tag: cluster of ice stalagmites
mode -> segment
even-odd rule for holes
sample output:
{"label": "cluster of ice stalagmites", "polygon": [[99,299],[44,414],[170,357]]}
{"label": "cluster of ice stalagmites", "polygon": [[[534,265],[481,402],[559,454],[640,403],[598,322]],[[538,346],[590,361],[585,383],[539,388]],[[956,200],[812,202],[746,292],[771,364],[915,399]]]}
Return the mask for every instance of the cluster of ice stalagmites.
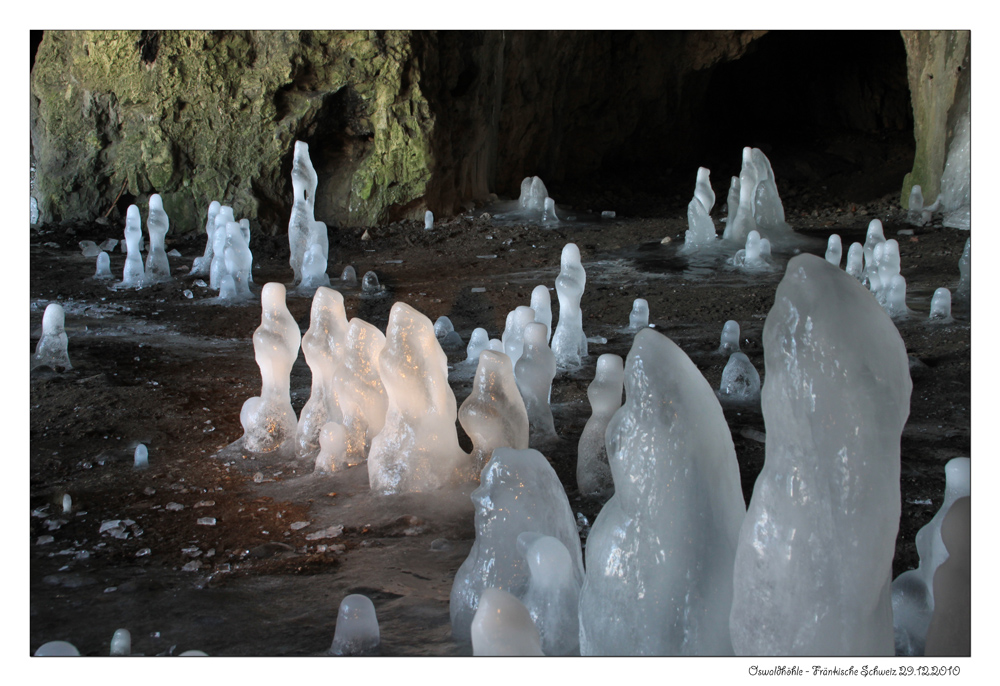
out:
{"label": "cluster of ice stalagmites", "polygon": [[570,553],[574,579],[578,584],[583,578],[583,565],[580,541],[574,516],[564,489],[555,472],[541,453],[532,449],[497,448],[481,474],[480,486],[471,495],[475,510],[476,538],[468,556],[457,572],[451,592],[450,607],[452,633],[456,640],[469,642],[472,621],[485,590],[491,588],[503,590],[520,599],[524,599],[529,587],[529,569],[523,553],[518,546],[518,537],[526,531],[557,538]]}
{"label": "cluster of ice stalagmites", "polygon": [[942,523],[949,510],[958,499],[970,495],[970,459],[962,457],[950,460],[945,467],[946,483],[943,503],[932,519],[917,532],[915,539],[919,560],[918,567],[901,573],[892,583],[892,604],[895,633],[895,651],[897,655],[923,655],[927,631],[935,608],[934,587],[935,572],[949,556],[941,534]]}
{"label": "cluster of ice stalagmites", "polygon": [[473,443],[472,459],[476,473],[480,472],[490,459],[495,449],[501,447],[527,449],[529,444],[529,418],[515,379],[514,371],[506,354],[484,349],[480,355],[471,393],[462,404],[458,416],[461,425]]}
{"label": "cluster of ice stalagmites", "polygon": [[318,177],[310,160],[308,144],[302,141],[295,141],[291,174],[294,194],[293,205],[288,230],[291,265],[297,290],[304,292],[315,290],[318,286],[330,286],[330,280],[327,274],[329,251],[329,241],[326,224],[315,219],[315,195],[318,182]]}
{"label": "cluster of ice stalagmites", "polygon": [[240,417],[244,430],[243,445],[250,452],[269,452],[279,450],[294,452],[297,424],[297,419],[290,401],[290,373],[299,351],[301,336],[297,323],[289,312],[285,300],[285,286],[277,283],[267,283],[262,290],[262,322],[253,335],[255,357],[261,372],[262,382],[261,395],[250,398],[244,403]]}
{"label": "cluster of ice stalagmites", "polygon": [[456,428],[457,408],[454,394],[448,383],[447,358],[434,334],[433,325],[427,317],[405,303],[397,302],[392,306],[386,331],[386,343],[379,356],[379,373],[388,398],[388,408],[383,429],[372,441],[368,462],[369,479],[372,490],[382,493],[394,493],[431,490],[470,479],[473,475],[470,458],[459,446]]}
{"label": "cluster of ice stalagmites", "polygon": [[42,334],[31,360],[31,369],[46,366],[56,370],[72,368],[68,354],[68,337],[64,329],[65,315],[64,307],[57,303],[49,303],[43,313],[42,328]]}
{"label": "cluster of ice stalagmites", "polygon": [[911,385],[905,348],[890,318],[855,280],[817,256],[801,255],[790,260],[764,327],[765,377],[761,403],[767,432],[765,461],[740,531],[733,576],[734,594],[730,625],[734,650],[741,655],[893,655],[894,645],[890,592],[891,568],[900,511],[900,435],[908,413]]}
{"label": "cluster of ice stalagmites", "polygon": [[581,494],[606,499],[613,493],[614,487],[606,445],[606,429],[613,416],[622,405],[622,394],[624,386],[624,362],[620,356],[612,354],[602,354],[597,361],[595,376],[587,391],[592,413],[583,430],[578,444],[577,483]]}
{"label": "cluster of ice stalagmites", "polygon": [[580,648],[583,655],[731,655],[729,632],[733,561],[739,529],[745,511],[735,451],[722,410],[710,386],[689,358],[667,337],[648,329],[637,333],[625,367],[626,402],[611,420],[607,430],[608,456],[616,490],[596,519],[588,537],[586,575],[580,595]]}
{"label": "cluster of ice stalagmites", "polygon": [[559,305],[559,318],[551,340],[551,347],[560,368],[571,368],[580,366],[583,358],[588,355],[587,339],[582,326],[582,312],[580,304],[586,283],[586,273],[582,266],[579,248],[573,243],[567,243],[561,252],[561,269],[555,283]]}

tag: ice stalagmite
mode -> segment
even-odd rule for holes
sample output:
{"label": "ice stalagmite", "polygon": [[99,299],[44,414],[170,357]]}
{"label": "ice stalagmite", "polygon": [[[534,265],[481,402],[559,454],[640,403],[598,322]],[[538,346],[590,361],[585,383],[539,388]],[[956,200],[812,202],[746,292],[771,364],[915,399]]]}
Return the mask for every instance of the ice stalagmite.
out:
{"label": "ice stalagmite", "polygon": [[123,280],[119,285],[140,288],[146,284],[144,268],[139,246],[142,238],[140,210],[136,205],[130,205],[127,210],[125,231],[124,232],[127,255],[123,273]]}
{"label": "ice stalagmite", "polygon": [[[217,273],[220,279],[220,299],[246,300],[253,296],[249,286],[251,280],[252,260],[252,255],[240,224],[235,222],[227,222],[224,230],[220,228],[219,233],[225,235],[221,266]],[[232,293],[224,293],[221,283],[227,278],[231,279],[233,288]]]}
{"label": "ice stalagmite", "polygon": [[624,382],[624,362],[620,356],[607,353],[598,358],[595,377],[587,391],[592,413],[583,430],[578,445],[577,482],[581,494],[606,499],[613,493],[614,488],[605,440],[607,427],[616,411],[621,407]]}
{"label": "ice stalagmite", "polygon": [[314,211],[315,203],[315,194],[318,183],[318,178],[310,159],[308,144],[302,141],[295,141],[292,166],[292,179],[294,198],[288,229],[290,252],[290,264],[293,268],[295,284],[301,284],[304,277],[303,266],[306,260],[307,253],[312,245],[319,245],[318,251],[313,253],[309,275],[313,279],[320,279],[320,271],[325,275],[328,256],[328,241],[325,224],[315,221]]}
{"label": "ice stalagmite", "polygon": [[864,270],[863,266],[864,252],[862,244],[855,242],[850,245],[847,256],[847,260],[845,268],[846,273],[854,277],[860,281],[864,280]]}
{"label": "ice stalagmite", "polygon": [[689,202],[687,210],[688,229],[685,233],[685,247],[690,248],[713,243],[717,237],[715,227],[711,218],[699,199],[695,197]]}
{"label": "ice stalagmite", "polygon": [[825,255],[826,260],[839,268],[842,257],[842,244],[840,236],[837,234],[831,234],[829,238]]}
{"label": "ice stalagmite", "polygon": [[334,374],[333,387],[342,415],[347,438],[346,459],[349,465],[359,464],[366,459],[373,439],[384,428],[389,401],[381,379],[378,361],[385,344],[385,336],[378,328],[358,318],[352,318],[347,329],[344,355]]}
{"label": "ice stalagmite", "polygon": [[213,247],[211,262],[209,266],[210,288],[220,291],[222,278],[227,272],[225,261],[225,249],[228,243],[229,235],[226,230],[228,223],[236,222],[232,207],[226,206],[221,206],[215,218],[215,227],[212,234]]}
{"label": "ice stalagmite", "polygon": [[943,213],[943,226],[967,230],[971,228],[971,125],[969,113],[965,111],[956,123],[953,136],[949,146],[947,158],[940,182],[940,208]]}
{"label": "ice stalagmite", "polygon": [[515,380],[514,371],[507,356],[492,350],[484,350],[480,355],[472,391],[459,410],[459,422],[473,443],[472,461],[477,474],[481,472],[497,447],[527,449],[529,444],[529,418]]}
{"label": "ice stalagmite", "polygon": [[556,372],[556,360],[546,341],[546,328],[542,323],[531,321],[524,328],[524,351],[514,366],[514,370],[517,386],[523,399],[529,421],[532,440],[541,441],[557,437],[553,417],[549,403],[552,385]]}
{"label": "ice stalagmite", "polygon": [[723,371],[720,383],[719,397],[724,400],[740,403],[755,403],[759,400],[760,392],[760,377],[752,363],[744,353],[735,352],[730,357]]}
{"label": "ice stalagmite", "polygon": [[649,327],[649,307],[646,299],[638,298],[633,301],[633,307],[629,319],[629,329],[635,331]]}
{"label": "ice stalagmite", "polygon": [[734,320],[729,320],[725,322],[720,338],[720,345],[718,352],[727,356],[740,351],[740,328],[739,323]]}
{"label": "ice stalagmite", "polygon": [[485,328],[477,327],[472,333],[466,349],[467,353],[467,357],[466,362],[478,363],[481,353],[489,347],[489,335]]}
{"label": "ice stalagmite", "polygon": [[348,326],[343,296],[337,291],[324,287],[318,287],[313,297],[310,316],[310,326],[301,340],[301,347],[312,377],[310,396],[300,412],[296,433],[297,453],[300,458],[315,458],[320,448],[319,442],[321,429],[328,421],[342,422],[343,418],[334,384],[336,370],[346,356]]}
{"label": "ice stalagmite", "polygon": [[857,281],[817,256],[805,254],[790,259],[764,327],[765,380],[762,392],[762,408],[767,434],[765,461],[741,529],[735,565],[731,634],[737,655],[892,655],[894,647],[890,593],[891,567],[900,514],[900,435],[908,413],[911,387],[906,350],[893,322]]}
{"label": "ice stalagmite", "polygon": [[526,325],[535,321],[535,312],[528,306],[519,306],[514,310],[510,311],[506,317],[505,328],[501,335],[501,339],[504,345],[504,352],[510,359],[511,363],[515,366],[524,349],[524,332]]}
{"label": "ice stalagmite", "polygon": [[31,370],[44,365],[54,369],[72,369],[67,350],[68,340],[64,327],[65,315],[64,308],[59,303],[49,303],[43,313],[42,328],[42,334],[31,360]]}
{"label": "ice stalagmite", "polygon": [[901,573],[892,583],[892,603],[895,634],[895,651],[897,655],[916,656],[923,655],[928,627],[935,607],[934,588],[934,576],[937,569],[949,556],[941,534],[942,524],[952,504],[960,498],[970,495],[970,458],[960,457],[949,461],[945,467],[946,481],[943,503],[932,519],[916,533],[915,542],[919,558],[918,567]]}
{"label": "ice stalagmite", "polygon": [[431,490],[460,483],[474,477],[471,459],[459,446],[456,428],[457,408],[454,394],[448,383],[447,358],[434,334],[432,323],[427,317],[409,305],[398,301],[392,306],[386,331],[386,343],[379,356],[379,373],[389,401],[384,428],[372,441],[368,461],[369,479],[372,490],[383,494]]}
{"label": "ice stalagmite", "polygon": [[925,656],[969,656],[971,652],[971,496],[960,497],[950,508],[941,526],[941,535],[949,556],[938,568],[934,575],[934,586],[935,608],[927,632]]}
{"label": "ice stalagmite", "polygon": [[703,167],[698,168],[696,178],[696,185],[694,193],[694,197],[699,200],[707,214],[711,212],[715,203],[716,197],[710,182],[710,170]]}
{"label": "ice stalagmite", "polygon": [[529,572],[527,562],[517,546],[518,536],[526,531],[556,537],[571,554],[574,580],[581,582],[583,578],[583,565],[580,541],[575,519],[569,501],[556,473],[543,455],[534,449],[497,448],[481,474],[481,484],[470,496],[476,508],[475,518],[476,538],[468,556],[456,574],[450,597],[451,632],[457,641],[470,641],[470,626],[484,591],[490,587],[506,591],[518,598],[523,598],[528,588]]}
{"label": "ice stalagmite", "polygon": [[105,252],[101,251],[97,256],[96,265],[96,270],[93,278],[102,280],[114,278],[110,270],[110,256]]}
{"label": "ice stalagmite", "polygon": [[519,550],[528,563],[529,575],[528,587],[522,599],[532,618],[541,638],[541,648],[546,655],[564,655],[579,654],[579,599],[580,581],[575,578],[573,562],[570,552],[559,539],[534,532],[524,532],[518,535],[517,544]]}
{"label": "ice stalagmite", "polygon": [[775,239],[790,231],[790,227],[786,224],[784,209],[777,190],[776,182],[770,162],[764,153],[759,148],[752,148],[750,153],[752,162],[757,170],[757,186],[754,193],[754,214],[757,227],[761,234],[771,239]]}
{"label": "ice stalagmite", "polygon": [[971,237],[966,242],[961,256],[958,263],[960,275],[960,282],[956,292],[964,296],[969,295],[971,288]]}
{"label": "ice stalagmite", "polygon": [[582,266],[579,248],[574,243],[569,243],[564,246],[561,256],[561,270],[556,280],[556,288],[559,305],[559,318],[551,342],[551,348],[556,357],[557,365],[562,368],[578,367],[587,353],[587,340],[582,325],[582,313],[580,305],[586,282],[586,273]]}
{"label": "ice stalagmite", "polygon": [[153,194],[149,199],[149,211],[147,219],[147,228],[150,240],[145,266],[146,279],[150,283],[156,283],[171,280],[169,262],[165,248],[165,237],[169,229],[169,219],[163,207],[162,197],[158,194]]}
{"label": "ice stalagmite", "polygon": [[547,342],[551,340],[552,332],[552,321],[551,296],[547,287],[543,285],[536,285],[531,294],[530,305],[531,309],[535,312],[535,321],[545,324],[547,331]]}
{"label": "ice stalagmite", "polygon": [[334,638],[328,653],[335,655],[369,655],[378,649],[380,642],[380,631],[373,602],[366,596],[359,594],[345,596],[339,607]]}
{"label": "ice stalagmite", "polygon": [[203,255],[195,258],[190,273],[191,276],[208,276],[210,273],[210,267],[214,253],[213,238],[215,227],[215,220],[221,208],[221,202],[213,200],[210,204],[207,213],[207,219],[205,227],[206,237],[206,247]]}
{"label": "ice stalagmite", "polygon": [[314,470],[320,472],[331,473],[349,466],[347,449],[348,445],[346,429],[343,424],[331,421],[323,426],[319,435],[319,443],[320,449],[314,464]]}
{"label": "ice stalagmite", "polygon": [[581,655],[724,655],[733,653],[729,635],[733,561],[740,524],[745,511],[735,451],[722,409],[711,387],[684,352],[663,335],[649,329],[637,333],[625,367],[626,402],[613,417],[607,429],[607,449],[616,491],[597,516],[588,538],[585,581],[580,595]]}
{"label": "ice stalagmite", "polygon": [[953,321],[951,314],[951,293],[949,289],[941,287],[936,289],[932,297],[930,310],[929,319],[944,323],[949,323]]}
{"label": "ice stalagmite", "polygon": [[244,448],[252,452],[267,452],[283,449],[293,452],[297,425],[297,419],[290,401],[290,373],[299,351],[301,336],[298,326],[286,306],[284,285],[277,283],[266,283],[262,290],[262,320],[253,337],[256,362],[260,368],[262,380],[262,391],[260,396],[250,398],[244,403],[240,417],[244,430]]}
{"label": "ice stalagmite", "polygon": [[530,612],[520,600],[506,591],[495,588],[488,588],[483,591],[481,603],[471,624],[470,635],[474,656],[507,657],[543,656],[539,632],[533,622]]}

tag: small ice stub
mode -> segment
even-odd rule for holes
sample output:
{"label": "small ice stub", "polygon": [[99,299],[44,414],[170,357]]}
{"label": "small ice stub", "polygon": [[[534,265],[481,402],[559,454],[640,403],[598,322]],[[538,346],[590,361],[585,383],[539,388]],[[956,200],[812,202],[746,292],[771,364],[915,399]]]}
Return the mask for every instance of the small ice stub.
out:
{"label": "small ice stub", "polygon": [[349,466],[347,447],[347,433],[343,424],[332,421],[324,424],[319,433],[319,444],[320,448],[314,463],[314,470],[323,473],[332,473]]}
{"label": "small ice stub", "polygon": [[940,182],[941,193],[939,197],[940,209],[943,213],[942,225],[946,227],[968,230],[971,228],[971,128],[969,112],[964,112],[955,126],[954,133],[948,149],[948,153]]}
{"label": "small ice stub", "polygon": [[210,274],[210,269],[214,253],[213,238],[215,227],[215,220],[221,208],[221,204],[218,200],[213,200],[208,207],[205,229],[206,237],[206,247],[203,255],[195,258],[191,270],[189,274],[193,276],[205,276]]}
{"label": "small ice stub", "polygon": [[490,459],[495,449],[499,447],[526,449],[529,444],[529,417],[515,378],[514,371],[506,354],[484,349],[480,355],[471,393],[464,401],[458,413],[459,422],[473,443],[472,459],[476,473],[480,473]]}
{"label": "small ice stub", "polygon": [[616,489],[595,520],[587,541],[587,573],[580,594],[580,647],[582,655],[730,655],[729,613],[732,596],[732,568],[738,532],[745,511],[735,450],[721,406],[705,378],[684,352],[664,335],[647,328],[636,335],[625,366],[626,402],[614,415],[606,431],[608,457]]}
{"label": "small ice stub", "polygon": [[64,514],[72,513],[72,497],[68,494],[64,494],[62,504],[62,509]]}
{"label": "small ice stub", "polygon": [[548,440],[557,437],[549,401],[551,393],[552,382],[556,373],[556,360],[546,341],[546,329],[543,323],[532,321],[525,326],[523,334],[523,353],[514,366],[514,374],[527,414],[532,439],[540,441]]}
{"label": "small ice stub", "polygon": [[101,250],[94,241],[85,240],[79,242],[79,246],[84,257],[96,257]]}
{"label": "small ice stub", "polygon": [[649,327],[649,308],[647,300],[640,298],[634,300],[632,309],[629,318],[629,330],[636,331]]}
{"label": "small ice stub", "polygon": [[819,257],[803,253],[790,260],[764,327],[765,382],[762,391],[762,409],[766,430],[765,461],[740,531],[734,567],[729,567],[734,589],[730,627],[734,650],[739,655],[893,655],[894,649],[890,583],[900,512],[900,436],[909,411],[911,386],[906,349],[892,320],[857,281]]}
{"label": "small ice stub", "polygon": [[[301,281],[296,290],[300,292],[310,292],[319,287],[329,287],[331,282],[327,270],[328,265],[327,256],[322,245],[318,243],[311,243],[306,251],[301,264]],[[320,221],[315,224],[323,224],[323,233],[325,233],[325,225]]]}
{"label": "small ice stub", "polygon": [[524,330],[527,325],[535,321],[535,312],[529,306],[519,306],[508,313],[504,330],[501,335],[501,339],[504,345],[504,351],[516,369],[516,364],[523,352],[524,346]]}
{"label": "small ice stub", "polygon": [[443,349],[457,349],[463,347],[463,342],[460,335],[454,329],[453,322],[446,316],[441,316],[435,321],[434,328],[435,335],[441,344]]}
{"label": "small ice stub", "polygon": [[901,573],[891,584],[896,655],[913,656],[923,655],[927,631],[935,607],[934,584],[935,572],[949,556],[941,534],[942,523],[953,503],[960,498],[970,495],[970,459],[965,457],[951,459],[945,466],[946,482],[943,503],[932,519],[916,533],[915,542],[919,558],[918,567]]}
{"label": "small ice stub", "polygon": [[434,227],[434,213],[430,210],[426,210],[424,217],[424,230],[432,230]]}
{"label": "small ice stub", "polygon": [[582,365],[582,358],[588,356],[587,339],[582,326],[582,311],[580,305],[586,282],[586,273],[582,266],[579,248],[575,243],[567,243],[563,248],[561,255],[561,270],[556,280],[556,290],[560,308],[559,319],[552,337],[551,346],[559,368],[573,368]]}
{"label": "small ice stub", "polygon": [[900,274],[895,274],[890,278],[888,287],[885,291],[885,302],[884,307],[891,317],[896,318],[900,318],[908,316],[909,310],[906,304],[906,279]]}
{"label": "small ice stub", "polygon": [[329,422],[342,422],[343,418],[334,384],[334,377],[347,352],[348,323],[342,294],[333,289],[319,286],[313,296],[310,315],[310,326],[301,339],[301,348],[312,377],[310,396],[300,412],[296,432],[297,453],[300,458],[311,459],[315,457],[320,448],[319,441],[322,427]]}
{"label": "small ice stub", "polygon": [[840,236],[837,234],[831,234],[829,238],[825,255],[825,260],[839,268],[842,256],[842,244]]}
{"label": "small ice stub", "polygon": [[908,209],[906,219],[907,223],[917,226],[924,226],[930,219],[929,212],[925,212],[924,207],[924,201],[921,185],[913,185],[911,189],[908,201]]}
{"label": "small ice stub", "polygon": [[299,352],[301,336],[297,323],[288,310],[285,300],[286,292],[284,285],[277,283],[266,283],[261,291],[262,319],[253,336],[255,359],[260,369],[262,380],[261,395],[248,399],[244,404],[240,417],[244,430],[244,448],[249,451],[261,453],[279,450],[287,447],[293,450],[298,421],[290,401],[290,372]]}
{"label": "small ice stub", "polygon": [[685,233],[685,247],[695,247],[712,243],[717,239],[716,230],[711,218],[699,199],[695,196],[688,204],[687,212],[688,228]]}
{"label": "small ice stub", "polygon": [[44,365],[56,370],[67,370],[72,368],[68,354],[68,337],[64,329],[65,313],[63,307],[57,303],[51,303],[46,306],[42,320],[42,335],[37,345],[31,361],[31,370]]}
{"label": "small ice stub", "polygon": [[149,247],[145,264],[146,279],[150,283],[158,283],[171,280],[169,262],[165,248],[165,237],[169,229],[169,218],[163,207],[162,197],[158,194],[153,194],[149,199],[149,208],[147,220],[147,230],[149,234]]}
{"label": "small ice stub", "polygon": [[[750,270],[755,270],[767,267],[767,262],[764,258],[764,253],[763,240],[759,232],[755,230],[751,230],[747,235],[744,249],[737,251],[732,261],[735,266]],[[770,243],[768,240],[767,247],[768,254],[770,254]]]}
{"label": "small ice stub", "polygon": [[380,632],[373,602],[366,596],[359,594],[353,594],[345,597],[340,604],[333,642],[328,652],[333,655],[343,656],[354,655],[372,655],[378,650],[380,643]]}
{"label": "small ice stub", "polygon": [[621,407],[624,382],[624,361],[620,356],[608,353],[600,356],[597,361],[595,377],[588,387],[587,393],[592,413],[583,430],[578,444],[577,481],[580,493],[585,496],[607,499],[615,491],[609,464],[605,439],[607,427],[616,411]]}
{"label": "small ice stub", "polygon": [[252,254],[238,222],[227,222],[224,230],[220,228],[219,233],[224,234],[225,238],[221,253],[223,257],[218,273],[221,279],[232,277],[234,291],[232,296],[227,297],[223,295],[220,280],[220,299],[230,299],[245,300],[253,297],[249,285],[251,280],[252,262]]}
{"label": "small ice stub", "polygon": [[380,284],[377,275],[374,271],[369,271],[364,274],[362,281],[362,293],[366,295],[373,295],[382,294],[383,288]]}
{"label": "small ice stub", "polygon": [[144,470],[148,469],[148,450],[146,446],[140,443],[136,447],[134,453],[134,470]]}
{"label": "small ice stub", "polygon": [[550,197],[546,197],[543,202],[544,208],[543,206],[542,222],[554,223],[559,221],[554,200]]}
{"label": "small ice stub", "polygon": [[135,204],[129,206],[126,213],[125,240],[127,254],[121,286],[141,288],[145,285],[145,274],[139,244],[142,238],[140,210]]}
{"label": "small ice stub", "polygon": [[93,278],[98,279],[112,279],[113,275],[110,268],[110,257],[107,252],[102,251],[97,255],[96,266],[96,270]]}
{"label": "small ice stub", "polygon": [[552,321],[551,296],[547,287],[541,284],[534,287],[530,300],[530,307],[535,313],[535,321],[545,324],[547,331],[547,342],[551,340],[552,332]]}
{"label": "small ice stub", "polygon": [[760,395],[760,379],[759,374],[747,356],[739,351],[731,354],[722,374],[718,396],[724,400],[739,403],[755,403],[759,401]]}
{"label": "small ice stub", "polygon": [[569,501],[556,473],[543,455],[535,449],[520,450],[502,447],[494,450],[492,457],[482,472],[480,485],[470,496],[476,508],[475,517],[476,538],[468,555],[456,574],[450,597],[451,632],[458,642],[470,641],[470,626],[484,590],[497,587],[519,598],[525,597],[529,581],[527,564],[517,545],[518,536],[527,531],[556,537],[569,550],[573,563],[573,577],[580,583],[583,579],[583,562],[579,534]]}
{"label": "small ice stub", "polygon": [[935,321],[946,323],[953,321],[951,313],[951,293],[949,289],[941,287],[935,290],[931,300],[929,319]]}
{"label": "small ice stub", "polygon": [[34,654],[35,657],[77,656],[80,656],[78,649],[71,643],[64,641],[50,641],[37,648]]}
{"label": "small ice stub", "polygon": [[128,629],[120,628],[115,631],[111,640],[110,651],[110,656],[131,656],[131,635]]}
{"label": "small ice stub", "polygon": [[489,348],[489,335],[485,328],[477,327],[472,333],[466,349],[467,353],[467,357],[466,362],[473,362],[478,363],[482,352]]}
{"label": "small ice stub", "polygon": [[387,326],[385,345],[379,355],[379,372],[388,400],[385,425],[372,441],[368,459],[369,480],[372,490],[381,494],[428,491],[459,484],[474,478],[471,458],[459,446],[456,428],[457,408],[454,394],[448,383],[447,357],[435,337],[431,320],[406,303],[396,302],[391,309]]}
{"label": "small ice stub", "polygon": [[726,355],[730,355],[740,351],[740,325],[734,320],[727,320],[723,326],[718,353]]}
{"label": "small ice stub", "polygon": [[347,465],[359,464],[367,458],[372,441],[384,426],[389,401],[379,373],[379,357],[385,345],[385,336],[378,328],[358,318],[352,318],[348,326],[342,362],[337,366],[333,379],[333,390],[338,402],[347,436]]}
{"label": "small ice stub", "polygon": [[933,585],[935,602],[934,612],[927,630],[925,656],[971,656],[971,499],[969,495],[958,499],[950,508],[941,526],[941,535],[949,556],[938,568],[934,575]]}
{"label": "small ice stub", "polygon": [[533,622],[530,612],[518,598],[503,590],[496,588],[488,588],[483,591],[479,606],[471,623],[470,634],[474,656],[542,656],[541,640],[538,629]]}
{"label": "small ice stub", "polygon": [[527,561],[529,573],[528,585],[523,601],[541,637],[541,647],[544,654],[554,656],[579,654],[579,618],[578,614],[580,583],[575,577],[572,558],[566,547],[559,539],[534,532],[525,532],[518,535],[517,541],[518,549]]}
{"label": "small ice stub", "polygon": [[864,270],[863,266],[864,254],[864,250],[862,244],[854,241],[849,248],[847,256],[847,260],[845,269],[847,273],[860,281],[864,281]]}
{"label": "small ice stub", "polygon": [[288,229],[290,252],[290,265],[293,269],[295,285],[302,281],[302,265],[309,246],[315,242],[314,215],[315,194],[318,183],[318,178],[310,158],[308,144],[302,141],[295,141],[292,164],[293,204]]}
{"label": "small ice stub", "polygon": [[357,286],[357,279],[355,270],[353,266],[347,265],[343,270],[340,278],[343,286],[352,288]]}
{"label": "small ice stub", "polygon": [[533,177],[527,177],[522,181],[519,202],[521,208],[533,213],[543,213],[545,209],[545,200],[548,196],[547,190],[543,182],[538,176]]}
{"label": "small ice stub", "polygon": [[968,295],[971,289],[971,237],[966,242],[961,256],[958,263],[960,275],[960,282],[957,291],[959,294]]}
{"label": "small ice stub", "polygon": [[710,170],[703,167],[699,167],[696,174],[696,184],[694,194],[694,198],[699,200],[707,213],[711,213],[715,203],[716,196],[711,186],[710,179]]}

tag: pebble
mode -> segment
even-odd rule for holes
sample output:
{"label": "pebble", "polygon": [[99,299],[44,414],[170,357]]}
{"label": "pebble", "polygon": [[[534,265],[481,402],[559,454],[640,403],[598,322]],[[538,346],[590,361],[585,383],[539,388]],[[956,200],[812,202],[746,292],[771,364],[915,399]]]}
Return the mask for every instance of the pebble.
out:
{"label": "pebble", "polygon": [[203,500],[197,503],[192,507],[196,508],[205,507],[210,507],[215,505],[215,500]]}

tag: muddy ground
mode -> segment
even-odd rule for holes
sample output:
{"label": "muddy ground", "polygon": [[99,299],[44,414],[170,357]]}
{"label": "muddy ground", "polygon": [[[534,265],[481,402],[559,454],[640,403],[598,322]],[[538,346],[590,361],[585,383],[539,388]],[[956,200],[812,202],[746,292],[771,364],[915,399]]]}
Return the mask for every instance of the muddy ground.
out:
{"label": "muddy ground", "polygon": [[[40,338],[43,308],[52,300],[64,304],[72,370],[36,369],[30,378],[30,652],[49,640],[70,640],[84,655],[106,655],[115,629],[130,629],[133,652],[160,656],[197,648],[213,655],[321,655],[331,646],[339,600],[354,592],[373,599],[380,623],[383,655],[470,655],[450,638],[448,600],[452,579],[475,538],[468,493],[372,497],[364,464],[333,476],[312,475],[312,465],[221,451],[241,436],[240,407],[261,388],[250,336],[260,322],[260,302],[222,306],[186,272],[204,249],[204,234],[168,234],[174,282],[141,289],[113,290],[108,282],[91,279],[95,260],[81,256],[78,241],[123,237],[121,220],[32,230],[30,242],[30,355]],[[775,270],[749,279],[721,263],[699,268],[676,254],[686,228],[686,198],[676,196],[653,206],[613,197],[563,210],[580,218],[554,229],[496,222],[483,207],[424,231],[422,222],[404,222],[372,229],[342,228],[331,232],[331,275],[351,263],[359,275],[374,269],[387,291],[383,297],[362,297],[357,289],[343,289],[348,317],[358,316],[384,330],[391,304],[405,300],[432,319],[447,314],[465,341],[477,325],[498,338],[508,311],[527,302],[536,284],[554,285],[562,245],[577,242],[589,280],[582,302],[585,332],[608,343],[592,343],[584,368],[557,376],[553,390],[554,416],[561,440],[542,448],[564,484],[573,509],[593,523],[602,503],[580,498],[575,485],[576,444],[590,411],[586,393],[599,353],[627,355],[633,334],[624,331],[634,297],[647,298],[654,327],[677,341],[716,388],[727,358],[715,353],[724,321],[734,319],[742,325],[742,347],[766,381],[760,334],[788,256],[777,256]],[[932,291],[959,284],[958,261],[969,233],[933,225],[899,236],[904,216],[893,193],[862,203],[826,199],[790,187],[782,190],[789,223],[812,241],[806,250],[822,255],[830,232],[842,235],[844,249],[863,238],[870,218],[883,219],[886,237],[898,238],[912,316],[897,324],[911,359],[913,386],[909,419],[902,438],[902,512],[893,575],[917,565],[913,537],[942,503],[945,462],[970,453],[970,315],[968,299],[954,298],[955,323],[940,326],[926,323]],[[748,502],[764,456],[762,417],[759,408],[726,408]],[[286,236],[267,237],[255,227],[252,243],[256,289],[268,281],[291,282]],[[470,391],[472,374],[462,351],[449,351],[450,378],[459,406]],[[311,376],[301,354],[292,374],[292,402],[297,412],[308,399]],[[288,305],[304,333],[308,327],[310,297],[289,295]],[[149,447],[149,470],[133,471],[133,451],[139,442]],[[99,530],[107,520],[127,520],[119,539]],[[333,525],[344,525],[339,537],[310,540],[308,536]],[[112,272],[120,279],[125,255],[111,254]],[[619,209],[614,220],[598,219],[603,209]],[[63,495],[71,495],[72,511],[62,513]]]}

